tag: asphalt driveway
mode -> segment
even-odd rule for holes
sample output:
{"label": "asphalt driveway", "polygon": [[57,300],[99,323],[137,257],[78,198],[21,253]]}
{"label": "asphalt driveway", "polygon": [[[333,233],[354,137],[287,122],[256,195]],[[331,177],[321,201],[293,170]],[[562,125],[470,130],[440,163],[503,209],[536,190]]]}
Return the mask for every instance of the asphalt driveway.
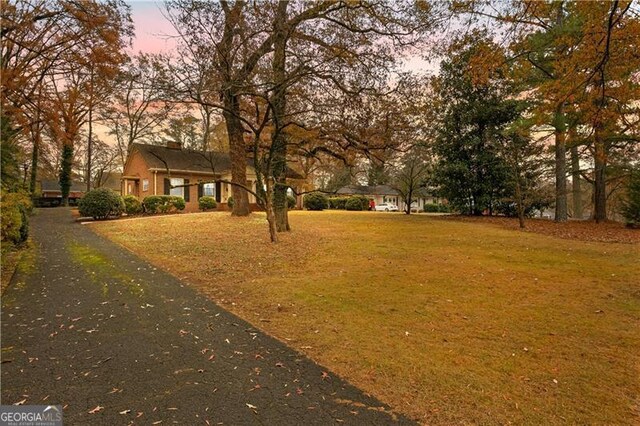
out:
{"label": "asphalt driveway", "polygon": [[23,263],[2,298],[2,343],[1,404],[43,404],[64,406],[64,424],[266,424],[270,425],[307,424],[411,424],[410,420],[390,412],[389,408],[305,357],[223,309],[184,283],[96,234],[88,227],[74,223],[68,208],[39,209],[32,219],[32,234],[35,246],[34,258]]}

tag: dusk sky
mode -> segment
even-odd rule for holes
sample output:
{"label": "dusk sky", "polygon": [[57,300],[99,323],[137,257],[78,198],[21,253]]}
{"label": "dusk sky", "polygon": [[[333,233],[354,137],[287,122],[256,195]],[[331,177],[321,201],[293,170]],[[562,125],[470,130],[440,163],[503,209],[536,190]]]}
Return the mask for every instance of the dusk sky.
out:
{"label": "dusk sky", "polygon": [[[141,51],[147,53],[157,53],[165,51],[171,51],[175,45],[175,41],[171,39],[175,32],[172,26],[164,16],[164,1],[156,0],[128,0],[127,3],[131,6],[132,16],[135,27],[135,38],[133,42],[133,53],[137,53]],[[406,59],[405,63],[406,68],[414,71],[431,70],[435,70],[436,66],[422,59],[419,54]]]}
{"label": "dusk sky", "polygon": [[174,42],[170,39],[170,35],[174,33],[172,26],[163,15],[163,11],[164,5],[162,1],[138,1],[130,0],[126,2],[131,5],[132,15],[135,27],[136,36],[133,43],[133,51],[136,53],[140,51],[151,53],[156,53],[169,50],[174,46]]}

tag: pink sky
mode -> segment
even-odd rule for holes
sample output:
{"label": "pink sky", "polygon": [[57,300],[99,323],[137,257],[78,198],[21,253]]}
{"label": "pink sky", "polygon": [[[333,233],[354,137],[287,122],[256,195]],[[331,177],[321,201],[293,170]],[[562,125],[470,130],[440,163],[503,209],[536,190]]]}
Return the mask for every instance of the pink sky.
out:
{"label": "pink sky", "polygon": [[172,50],[175,44],[170,37],[174,32],[172,25],[166,19],[163,15],[164,5],[164,1],[144,0],[128,0],[127,2],[131,7],[132,16],[135,27],[135,38],[133,42],[133,50],[136,54],[140,51],[147,53],[156,53]]}
{"label": "pink sky", "polygon": [[[132,16],[135,27],[135,38],[133,42],[133,52],[158,53],[171,51],[175,46],[175,41],[171,38],[175,33],[173,27],[163,15],[164,9],[164,1],[156,0],[126,0],[131,7]],[[405,68],[411,70],[417,71],[426,70],[433,70],[437,67],[423,59],[418,54],[407,59],[405,63]]]}

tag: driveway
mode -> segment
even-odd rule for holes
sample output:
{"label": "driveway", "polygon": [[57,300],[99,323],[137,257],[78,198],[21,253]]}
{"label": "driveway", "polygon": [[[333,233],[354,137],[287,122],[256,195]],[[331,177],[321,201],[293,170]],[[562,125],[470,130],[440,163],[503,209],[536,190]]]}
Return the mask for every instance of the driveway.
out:
{"label": "driveway", "polygon": [[390,408],[300,354],[223,309],[186,284],[94,233],[89,227],[74,223],[68,208],[39,209],[32,219],[32,235],[35,247],[34,258],[23,263],[2,298],[2,404],[40,404],[64,406],[64,424],[266,424],[270,425],[331,424],[413,424],[408,419],[390,412]]}

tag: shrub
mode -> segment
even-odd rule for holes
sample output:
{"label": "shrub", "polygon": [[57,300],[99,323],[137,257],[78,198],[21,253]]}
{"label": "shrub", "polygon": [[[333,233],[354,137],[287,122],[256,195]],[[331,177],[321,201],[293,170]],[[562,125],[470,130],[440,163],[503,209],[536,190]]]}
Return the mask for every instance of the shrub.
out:
{"label": "shrub", "polygon": [[233,209],[234,205],[234,200],[232,196],[229,196],[227,200],[227,204],[229,209]]}
{"label": "shrub", "polygon": [[349,198],[345,203],[345,209],[349,211],[362,211],[363,209],[361,200],[355,197],[351,198]]}
{"label": "shrub", "polygon": [[449,213],[451,212],[451,208],[447,205],[443,204],[439,204],[438,207],[438,212],[443,213]]}
{"label": "shrub", "polygon": [[304,198],[303,203],[305,208],[309,210],[313,210],[320,211],[326,209],[328,206],[328,200],[326,196],[321,193],[313,192],[314,193],[307,194]]}
{"label": "shrub", "polygon": [[440,207],[438,204],[428,203],[429,204],[425,204],[423,210],[427,213],[436,213],[440,211]]}
{"label": "shrub", "polygon": [[142,204],[144,212],[149,214],[153,214],[159,212],[159,208],[164,202],[163,196],[152,195],[154,196],[148,196],[143,199]]}
{"label": "shrub", "polygon": [[632,172],[627,189],[627,196],[622,207],[622,215],[624,216],[627,226],[632,227],[640,227],[640,170]]}
{"label": "shrub", "polygon": [[11,244],[19,244],[27,240],[29,231],[29,215],[31,214],[33,206],[30,198],[26,195],[22,193],[4,193],[2,197],[0,208],[1,216],[1,228],[0,232],[2,241],[8,242]]}
{"label": "shrub", "polygon": [[186,205],[184,200],[182,197],[166,195],[157,195],[145,197],[142,202],[145,213],[150,214],[163,213],[167,213],[184,210]]}
{"label": "shrub", "polygon": [[328,198],[329,206],[329,208],[334,209],[345,209],[345,205],[348,198],[346,197],[330,197],[332,198]]}
{"label": "shrub", "polygon": [[125,208],[124,202],[121,196],[112,190],[105,188],[99,188],[90,191],[85,194],[79,202],[78,205],[81,216],[87,216],[92,217],[97,220],[108,218],[110,216],[120,216],[123,212]]}
{"label": "shrub", "polygon": [[359,201],[361,205],[361,209],[359,210],[368,210],[369,208],[369,199],[366,197],[362,195],[357,195],[351,198],[358,200]]}
{"label": "shrub", "polygon": [[142,212],[142,205],[138,198],[132,195],[128,195],[124,197],[125,211],[126,215],[133,215],[138,214]]}
{"label": "shrub", "polygon": [[169,202],[173,207],[175,210],[180,211],[184,210],[186,206],[186,203],[182,197],[174,196],[170,196],[170,198]]}
{"label": "shrub", "polygon": [[295,197],[290,195],[287,195],[287,205],[288,209],[294,209],[296,206],[297,202]]}
{"label": "shrub", "polygon": [[199,209],[203,211],[212,210],[217,208],[217,203],[215,198],[210,196],[204,196],[199,198],[198,202],[199,206]]}

